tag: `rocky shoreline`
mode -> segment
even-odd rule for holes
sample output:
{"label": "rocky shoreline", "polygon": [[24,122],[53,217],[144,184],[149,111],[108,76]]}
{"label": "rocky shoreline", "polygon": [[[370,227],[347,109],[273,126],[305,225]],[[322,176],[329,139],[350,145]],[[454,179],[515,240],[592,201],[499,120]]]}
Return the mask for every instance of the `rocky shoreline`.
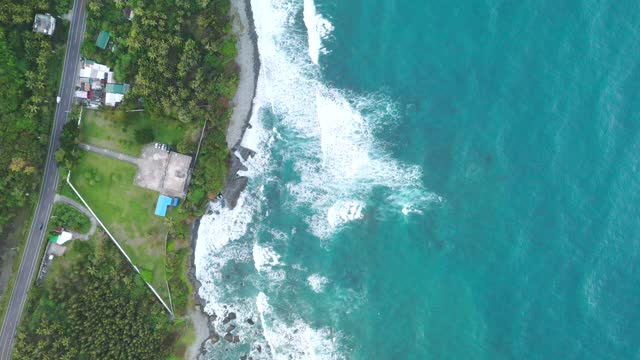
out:
{"label": "rocky shoreline", "polygon": [[[260,65],[258,56],[257,41],[250,0],[231,0],[231,15],[233,23],[233,29],[238,39],[238,56],[236,61],[240,69],[240,79],[237,92],[233,100],[234,110],[228,128],[226,140],[230,150],[229,159],[229,167],[224,187],[221,193],[226,207],[234,208],[242,191],[247,187],[248,178],[238,175],[239,171],[246,170],[242,162],[255,154],[253,151],[240,145],[245,131],[249,126]],[[192,284],[195,303],[195,310],[191,315],[192,321],[196,330],[196,341],[188,352],[189,359],[203,359],[208,344],[213,345],[222,340],[232,343],[238,343],[241,339],[232,333],[236,326],[230,323],[236,319],[236,314],[232,312],[225,313],[221,321],[226,327],[224,336],[218,333],[214,325],[218,318],[217,314],[209,315],[203,310],[207,302],[198,295],[201,284],[196,277],[195,260],[195,254],[200,218],[191,227],[191,242],[192,252],[189,264],[188,277]],[[252,326],[254,319],[245,319],[247,323]],[[202,325],[205,320],[208,333]],[[210,209],[206,212],[210,214]]]}

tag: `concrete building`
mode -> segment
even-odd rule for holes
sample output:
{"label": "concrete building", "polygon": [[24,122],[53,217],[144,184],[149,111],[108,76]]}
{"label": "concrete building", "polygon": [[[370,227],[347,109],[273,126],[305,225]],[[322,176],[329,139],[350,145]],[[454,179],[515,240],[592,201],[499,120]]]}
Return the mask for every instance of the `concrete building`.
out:
{"label": "concrete building", "polygon": [[48,14],[36,14],[35,17],[33,27],[33,31],[45,34],[51,36],[54,32],[55,28],[56,20],[52,15]]}
{"label": "concrete building", "polygon": [[109,67],[91,60],[82,60],[78,81],[76,85],[76,97],[85,103],[86,107],[96,108],[102,105],[115,106],[124,100],[124,96],[129,89],[129,84],[119,84],[115,83],[113,73]]}
{"label": "concrete building", "polygon": [[173,198],[183,198],[186,196],[188,185],[190,178],[190,168],[192,157],[163,149],[150,144],[143,148],[142,155],[138,167],[138,171],[134,180],[135,185],[155,191],[163,195]]}

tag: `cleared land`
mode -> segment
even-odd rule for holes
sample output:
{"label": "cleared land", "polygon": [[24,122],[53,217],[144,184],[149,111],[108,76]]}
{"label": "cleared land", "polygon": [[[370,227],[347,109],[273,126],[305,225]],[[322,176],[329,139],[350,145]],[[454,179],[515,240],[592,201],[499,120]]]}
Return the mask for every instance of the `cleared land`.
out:
{"label": "cleared land", "polygon": [[165,278],[165,241],[168,231],[163,219],[154,215],[154,210],[158,193],[138,187],[133,184],[136,169],[133,165],[101,156],[93,153],[85,153],[72,172],[71,180],[85,200],[116,238],[131,257],[135,264],[140,267],[144,278],[152,284],[164,299],[168,299]]}
{"label": "cleared land", "polygon": [[150,130],[153,134],[153,141],[180,147],[182,152],[194,150],[199,134],[198,124],[186,124],[173,120],[169,120],[150,116],[143,112],[126,112],[108,109],[93,110],[84,108],[81,130],[80,141],[130,155],[139,156],[143,147],[147,143],[139,143],[136,139],[136,131]]}

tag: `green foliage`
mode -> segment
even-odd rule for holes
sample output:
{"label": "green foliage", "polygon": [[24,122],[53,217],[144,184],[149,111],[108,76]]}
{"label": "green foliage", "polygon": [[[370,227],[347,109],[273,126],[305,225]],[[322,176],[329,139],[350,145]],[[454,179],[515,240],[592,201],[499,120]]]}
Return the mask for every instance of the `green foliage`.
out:
{"label": "green foliage", "polygon": [[65,228],[65,229],[82,233],[87,233],[90,229],[91,223],[88,217],[78,210],[68,205],[60,203],[57,203],[54,207],[50,222],[55,227],[60,226]]}
{"label": "green foliage", "polygon": [[152,129],[150,128],[143,128],[135,131],[135,139],[138,144],[146,144],[151,143],[154,139],[154,134]]}
{"label": "green foliage", "polygon": [[74,120],[77,116],[72,116],[73,112],[70,115],[71,120],[64,125],[62,133],[60,137],[60,147],[56,152],[55,156],[59,166],[65,169],[71,169],[76,164],[80,157],[82,151],[78,148],[79,140],[79,128],[77,124]]}
{"label": "green foliage", "polygon": [[[62,55],[62,44],[56,36],[52,37],[33,32],[31,26],[36,12],[53,12],[57,6],[64,7],[63,1],[3,0],[0,5],[0,232],[26,202],[29,196],[37,193],[36,187],[41,177],[40,171],[45,159],[51,121],[52,120]],[[59,24],[57,32],[64,33],[64,24]]]}
{"label": "green foliage", "polygon": [[144,280],[148,283],[152,283],[153,281],[153,272],[150,270],[145,269],[141,269],[140,272],[140,274],[143,280]]}
{"label": "green foliage", "polygon": [[172,326],[163,308],[141,282],[110,242],[101,241],[73,242],[73,247],[63,258],[56,260],[40,294],[35,295],[25,314],[34,314],[20,327],[16,340],[14,359],[161,359],[168,355],[167,350],[173,341]]}

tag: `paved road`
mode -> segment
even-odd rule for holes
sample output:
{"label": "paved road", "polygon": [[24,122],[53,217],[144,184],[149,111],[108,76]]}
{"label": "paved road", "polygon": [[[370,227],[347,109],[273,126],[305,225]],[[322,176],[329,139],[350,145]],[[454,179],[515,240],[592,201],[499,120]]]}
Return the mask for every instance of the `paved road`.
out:
{"label": "paved road", "polygon": [[59,139],[63,126],[67,119],[67,113],[70,109],[73,98],[76,76],[78,72],[80,47],[84,34],[86,23],[86,0],[74,0],[73,15],[67,45],[59,94],[61,98],[60,103],[57,104],[39,200],[24,251],[5,317],[0,332],[0,360],[10,359],[15,334],[21,318],[28,292],[40,259],[40,254],[44,241],[44,237],[52,207],[58,180],[58,172],[54,157],[55,150],[59,147]]}
{"label": "paved road", "polygon": [[136,166],[140,166],[141,159],[136,157],[131,156],[115,151],[107,149],[92,145],[82,143],[78,145],[82,150],[89,151],[108,157],[118,160],[128,162]]}
{"label": "paved road", "polygon": [[66,204],[75,208],[89,218],[91,225],[90,229],[87,234],[83,234],[72,232],[73,236],[73,239],[88,240],[95,233],[97,226],[97,221],[88,209],[81,204],[72,199],[65,196],[56,194],[54,198],[54,202],[60,202]]}

